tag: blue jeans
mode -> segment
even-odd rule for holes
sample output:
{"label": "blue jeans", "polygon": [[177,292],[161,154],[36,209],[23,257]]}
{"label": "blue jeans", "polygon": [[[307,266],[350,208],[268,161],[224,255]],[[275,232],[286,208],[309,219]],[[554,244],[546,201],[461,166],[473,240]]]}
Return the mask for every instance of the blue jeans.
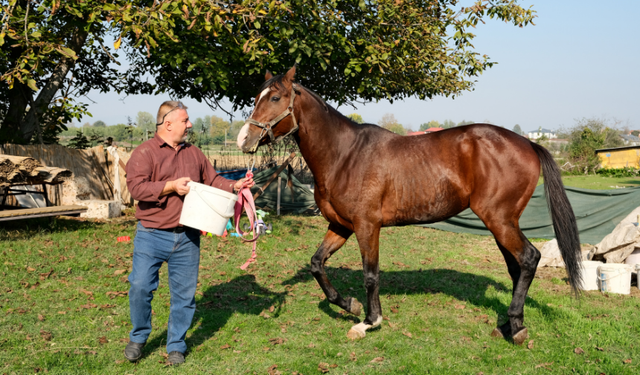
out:
{"label": "blue jeans", "polygon": [[131,323],[133,327],[130,333],[130,341],[138,343],[146,343],[152,329],[151,322],[151,302],[153,298],[153,292],[157,290],[159,282],[158,271],[164,261],[168,263],[169,285],[171,297],[169,322],[168,323],[167,352],[177,351],[185,353],[187,348],[184,340],[193,318],[195,310],[195,295],[197,284],[200,253],[200,231],[188,227],[182,234],[147,228],[138,223],[134,243],[133,262],[132,271],[128,278],[131,285],[129,295]]}

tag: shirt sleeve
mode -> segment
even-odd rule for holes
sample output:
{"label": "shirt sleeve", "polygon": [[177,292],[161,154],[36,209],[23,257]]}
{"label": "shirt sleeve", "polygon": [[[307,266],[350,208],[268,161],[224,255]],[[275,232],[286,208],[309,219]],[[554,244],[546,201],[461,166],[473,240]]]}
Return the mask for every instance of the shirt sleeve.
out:
{"label": "shirt sleeve", "polygon": [[155,182],[151,181],[154,167],[154,162],[150,152],[143,152],[138,147],[133,153],[125,168],[127,176],[127,186],[132,198],[139,201],[163,203],[167,199],[168,195],[161,197],[160,196],[167,181],[161,181]]}
{"label": "shirt sleeve", "polygon": [[236,180],[227,179],[219,175],[215,170],[208,159],[204,155],[200,150],[201,159],[202,171],[202,179],[204,184],[217,188],[221,189],[230,193],[234,193],[233,188],[236,182]]}

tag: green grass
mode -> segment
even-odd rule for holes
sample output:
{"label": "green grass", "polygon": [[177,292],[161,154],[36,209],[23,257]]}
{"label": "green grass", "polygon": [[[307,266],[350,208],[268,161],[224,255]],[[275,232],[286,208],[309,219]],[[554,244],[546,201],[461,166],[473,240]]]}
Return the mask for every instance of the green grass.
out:
{"label": "green grass", "polygon": [[[605,177],[598,175],[581,175],[577,176],[563,176],[562,179],[565,186],[588,189],[599,190],[606,190],[630,187],[635,187],[640,186],[640,179],[631,177]],[[544,179],[540,176],[538,184],[542,184]]]}
{"label": "green grass", "polygon": [[[354,317],[329,304],[309,271],[309,261],[328,227],[323,218],[295,216],[268,217],[275,231],[258,241],[258,260],[245,271],[238,269],[250,255],[251,247],[237,239],[203,238],[196,315],[187,337],[189,351],[185,365],[175,368],[166,365],[165,350],[169,297],[166,266],[162,268],[161,281],[153,303],[153,331],[139,364],[130,364],[122,354],[130,330],[126,278],[131,267],[132,243],[117,243],[117,236],[134,236],[134,219],[129,216],[108,223],[59,219],[9,222],[0,229],[0,373],[99,374],[163,374],[168,373],[229,374],[346,374],[472,374],[529,373],[638,374],[640,359],[640,291],[634,286],[630,296],[586,292],[579,302],[571,298],[564,269],[540,268],[525,304],[525,321],[531,337],[520,347],[489,336],[496,323],[505,321],[511,297],[511,283],[503,260],[492,238],[445,232],[418,227],[391,228],[382,230],[380,257],[381,280],[380,293],[385,320],[380,328],[369,331],[365,338],[354,342],[346,338],[347,330],[364,317]],[[328,277],[344,297],[350,295],[365,301],[360,255],[354,237],[328,261]]]}
{"label": "green grass", "polygon": [[598,175],[581,175],[579,176],[563,176],[563,181],[566,186],[598,190],[605,190],[629,187],[635,187],[640,186],[640,179],[631,177],[605,177]]}

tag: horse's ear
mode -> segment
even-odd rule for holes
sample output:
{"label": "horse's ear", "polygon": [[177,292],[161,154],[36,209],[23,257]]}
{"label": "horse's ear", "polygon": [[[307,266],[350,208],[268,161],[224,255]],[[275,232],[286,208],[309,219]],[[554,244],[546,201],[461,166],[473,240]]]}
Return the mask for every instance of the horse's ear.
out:
{"label": "horse's ear", "polygon": [[287,80],[290,82],[293,82],[295,77],[296,70],[296,66],[295,65],[286,73],[285,78]]}
{"label": "horse's ear", "polygon": [[266,81],[272,78],[273,76],[272,74],[268,69],[265,74],[265,81]]}

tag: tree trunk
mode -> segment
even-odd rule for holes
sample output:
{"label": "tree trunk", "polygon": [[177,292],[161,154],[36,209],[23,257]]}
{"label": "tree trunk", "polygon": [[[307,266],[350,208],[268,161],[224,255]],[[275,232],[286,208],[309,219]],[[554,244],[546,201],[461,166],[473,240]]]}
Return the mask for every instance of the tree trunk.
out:
{"label": "tree trunk", "polygon": [[[30,140],[39,125],[38,120],[36,116],[46,110],[60,88],[63,84],[65,78],[70,69],[74,66],[75,60],[68,57],[63,57],[53,71],[47,82],[36,97],[34,105],[29,108],[29,110],[21,124],[20,130],[25,140]],[[79,29],[73,36],[68,46],[78,55],[83,47],[87,38],[88,32],[83,29]]]}

